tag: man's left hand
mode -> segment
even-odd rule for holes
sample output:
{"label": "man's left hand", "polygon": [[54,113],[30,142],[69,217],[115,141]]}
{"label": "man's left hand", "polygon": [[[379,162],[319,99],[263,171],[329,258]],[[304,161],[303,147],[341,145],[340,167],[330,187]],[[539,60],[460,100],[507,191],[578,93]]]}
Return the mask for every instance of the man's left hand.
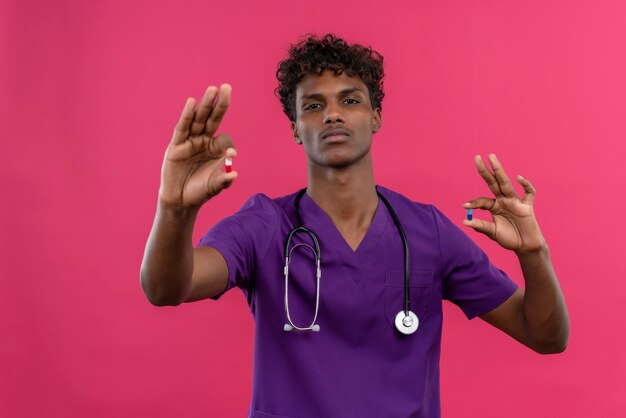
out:
{"label": "man's left hand", "polygon": [[535,189],[529,181],[521,176],[517,176],[517,180],[525,190],[523,199],[519,197],[503,168],[494,154],[490,154],[488,158],[493,171],[489,170],[479,154],[473,158],[480,176],[484,179],[494,196],[493,198],[485,197],[480,197],[464,204],[465,209],[479,209],[488,210],[493,217],[492,222],[474,218],[470,221],[466,219],[462,223],[486,235],[505,248],[514,251],[519,255],[539,251],[547,246],[534,215],[533,204],[536,193]]}

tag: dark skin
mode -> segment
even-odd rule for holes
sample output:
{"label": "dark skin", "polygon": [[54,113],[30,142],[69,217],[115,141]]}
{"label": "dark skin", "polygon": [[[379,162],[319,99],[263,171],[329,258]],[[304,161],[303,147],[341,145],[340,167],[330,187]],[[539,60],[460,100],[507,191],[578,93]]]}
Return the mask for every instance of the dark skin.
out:
{"label": "dark skin", "polygon": [[[200,207],[233,182],[238,173],[226,173],[222,170],[224,157],[236,155],[232,141],[226,134],[214,135],[230,102],[230,86],[221,86],[217,101],[217,88],[210,87],[195,111],[193,98],[188,100],[164,159],[157,214],[147,245],[141,272],[142,285],[150,301],[156,305],[175,305],[211,297],[226,288],[228,272],[225,260],[215,249],[203,247],[194,249],[191,240],[194,220]],[[372,136],[381,128],[381,111],[372,106],[367,88],[360,78],[325,71],[320,76],[308,75],[298,84],[296,91],[296,119],[292,123],[295,141],[304,147],[308,162],[308,182],[307,193],[328,215],[351,248],[356,250],[369,228],[378,203],[375,187],[371,155]],[[467,203],[463,207],[490,211],[493,218],[491,222],[478,219],[462,222],[467,226],[490,237],[503,247],[516,253],[524,276],[525,290],[519,289],[504,303],[481,318],[537,352],[545,354],[561,352],[566,348],[569,331],[569,319],[563,296],[550,260],[548,248],[534,216],[532,205],[536,191],[529,181],[521,177],[516,178],[525,190],[523,199],[518,196],[496,156],[492,154],[489,158],[491,171],[479,156],[474,157],[477,170],[492,191],[494,197],[480,197]]]}
{"label": "dark skin", "polygon": [[200,207],[233,183],[238,172],[224,173],[223,168],[225,158],[237,156],[233,142],[227,134],[215,135],[230,103],[231,89],[230,85],[222,85],[219,90],[214,86],[208,87],[196,110],[194,98],[188,98],[164,157],[156,216],[146,247],[141,269],[141,282],[143,290],[151,303],[158,306],[173,305],[208,298],[225,289],[229,270],[224,259],[215,249],[207,247],[193,248],[192,240],[193,226]]}
{"label": "dark skin", "polygon": [[502,330],[525,345],[542,354],[558,353],[565,350],[569,334],[569,318],[563,295],[551,262],[547,245],[535,217],[532,205],[536,194],[535,189],[529,180],[517,175],[517,180],[524,189],[524,197],[520,198],[494,153],[488,156],[492,169],[489,170],[480,156],[475,156],[474,161],[479,174],[486,182],[494,197],[480,197],[464,204],[465,208],[488,210],[492,216],[491,222],[478,219],[464,220],[463,224],[486,235],[505,248],[514,251],[518,258],[525,280],[525,290],[519,289],[504,303],[494,310],[481,316],[482,319]]}
{"label": "dark skin", "polygon": [[381,115],[379,109],[372,109],[366,85],[358,78],[343,75],[335,76],[332,72],[326,71],[320,76],[308,75],[298,85],[296,91],[296,121],[292,123],[295,141],[304,146],[308,161],[308,181],[307,194],[327,213],[352,249],[356,250],[366,233],[372,221],[378,202],[375,186],[371,154],[372,134],[381,128]]}

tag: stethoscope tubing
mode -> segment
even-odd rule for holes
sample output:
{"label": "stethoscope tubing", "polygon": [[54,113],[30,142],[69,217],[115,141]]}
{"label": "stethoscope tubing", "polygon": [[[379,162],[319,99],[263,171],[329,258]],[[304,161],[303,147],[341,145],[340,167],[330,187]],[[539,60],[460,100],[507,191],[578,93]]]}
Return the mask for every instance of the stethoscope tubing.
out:
{"label": "stethoscope tubing", "polygon": [[404,286],[404,294],[405,298],[404,305],[404,311],[406,315],[409,315],[410,309],[410,292],[409,283],[410,261],[408,242],[405,232],[394,210],[388,200],[377,190],[377,193],[379,197],[383,202],[387,208],[392,217],[397,228],[401,236],[403,244],[404,254],[404,271],[405,275]]}
{"label": "stethoscope tubing", "polygon": [[[304,225],[299,210],[299,204],[306,190],[306,187],[298,192],[294,204],[297,226],[290,231],[286,241],[284,254],[285,260],[284,274],[285,278],[285,306],[287,318],[289,323],[284,325],[285,332],[294,329],[303,331],[308,330],[319,331],[319,325],[315,324],[318,315],[320,292],[321,266],[321,252],[318,239],[315,233]],[[315,254],[316,262],[316,277],[317,281],[315,314],[313,321],[309,327],[299,327],[294,324],[290,315],[288,300],[288,287],[289,265],[291,253],[295,247],[302,245],[312,249]],[[399,331],[404,334],[410,334],[416,331],[419,323],[417,316],[410,309],[410,258],[408,242],[405,232],[397,215],[390,203],[377,189],[376,191],[378,197],[382,200],[393,219],[403,242],[404,258],[404,309],[396,317],[396,326]],[[299,232],[304,232],[310,237],[314,244],[314,250],[310,245],[304,244],[299,244],[290,249],[289,246],[294,235]]]}

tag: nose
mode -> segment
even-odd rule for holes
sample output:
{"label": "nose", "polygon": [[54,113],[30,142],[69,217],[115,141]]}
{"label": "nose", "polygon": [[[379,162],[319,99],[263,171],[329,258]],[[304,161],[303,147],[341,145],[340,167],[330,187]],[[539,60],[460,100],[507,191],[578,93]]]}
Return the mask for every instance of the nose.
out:
{"label": "nose", "polygon": [[324,124],[328,123],[330,124],[339,122],[343,122],[345,121],[338,104],[328,104],[326,113],[324,119]]}

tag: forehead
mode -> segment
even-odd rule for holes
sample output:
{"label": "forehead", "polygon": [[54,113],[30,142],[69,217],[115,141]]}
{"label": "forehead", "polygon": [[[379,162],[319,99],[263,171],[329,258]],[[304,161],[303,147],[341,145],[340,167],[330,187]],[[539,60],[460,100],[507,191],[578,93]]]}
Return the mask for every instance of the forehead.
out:
{"label": "forehead", "polygon": [[298,84],[296,88],[296,102],[306,96],[312,95],[333,96],[337,95],[346,90],[357,90],[363,92],[369,99],[368,88],[359,76],[350,77],[344,73],[337,75],[332,71],[326,70],[321,75],[307,74]]}

